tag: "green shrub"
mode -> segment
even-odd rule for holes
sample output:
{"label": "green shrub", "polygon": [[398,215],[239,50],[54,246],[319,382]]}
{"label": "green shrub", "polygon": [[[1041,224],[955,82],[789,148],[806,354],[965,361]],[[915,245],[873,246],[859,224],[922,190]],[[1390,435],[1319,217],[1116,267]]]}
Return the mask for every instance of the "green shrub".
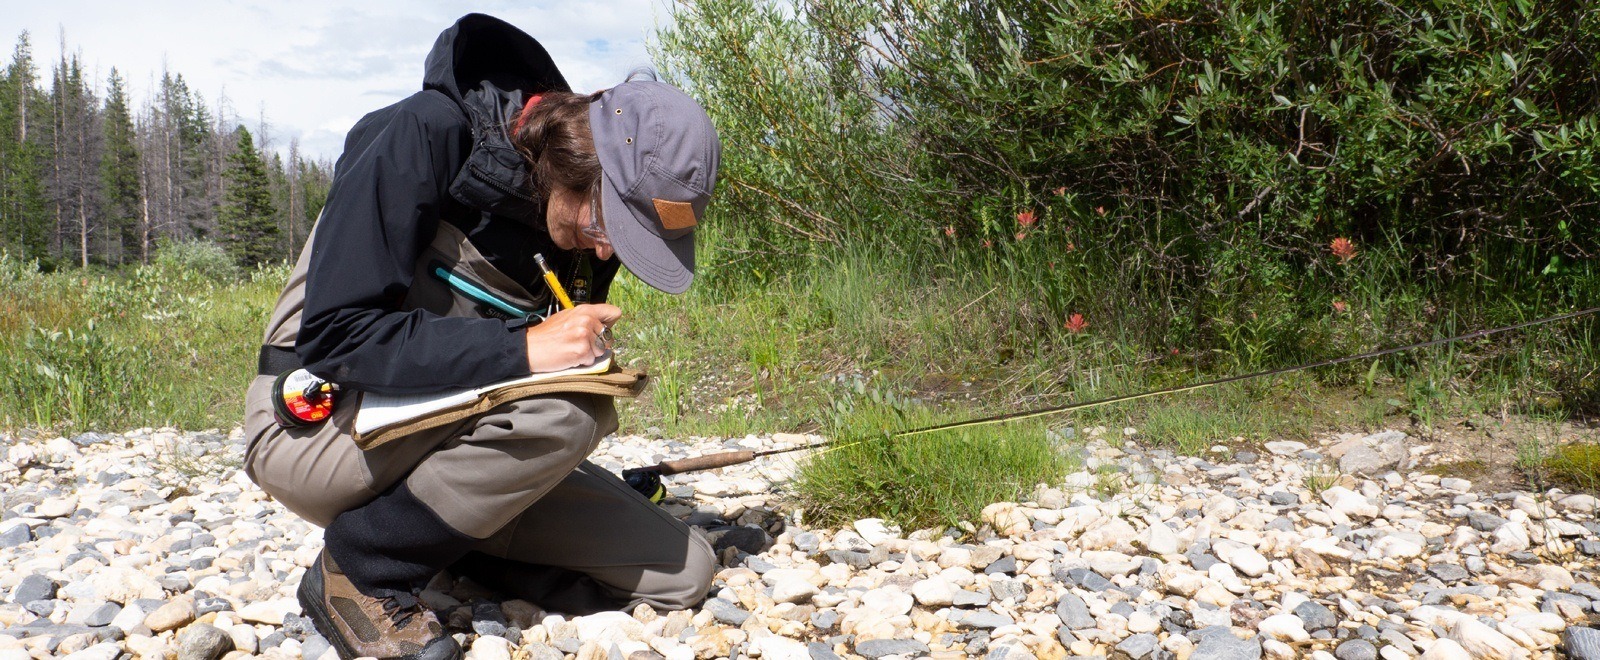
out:
{"label": "green shrub", "polygon": [[171,273],[186,274],[216,281],[232,281],[241,278],[242,272],[233,258],[224,247],[214,242],[199,239],[193,240],[173,241],[163,242],[158,248],[152,261],[156,267]]}
{"label": "green shrub", "polygon": [[[726,146],[715,213],[735,262],[708,265],[717,281],[754,280],[865,252],[874,263],[936,281],[979,272],[1006,290],[989,301],[1019,309],[1019,331],[1033,336],[1057,327],[1075,312],[1146,354],[1180,346],[1209,351],[1207,368],[1229,370],[1329,356],[1345,349],[1429,337],[1444,324],[1479,327],[1600,300],[1595,280],[1600,224],[1592,222],[1600,179],[1600,66],[1600,16],[1583,4],[1496,0],[1273,2],[1264,0],[921,2],[700,0],[675,6],[676,19],[660,32],[658,59],[669,77],[706,103]],[[1350,250],[1334,253],[1333,240],[1347,240]]]}

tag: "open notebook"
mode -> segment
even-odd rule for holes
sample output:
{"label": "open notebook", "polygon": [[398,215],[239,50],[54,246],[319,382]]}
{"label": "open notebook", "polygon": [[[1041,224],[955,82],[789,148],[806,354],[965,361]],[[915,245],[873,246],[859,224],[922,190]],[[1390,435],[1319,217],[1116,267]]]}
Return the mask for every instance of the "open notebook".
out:
{"label": "open notebook", "polygon": [[538,373],[477,388],[408,395],[388,395],[364,393],[361,398],[355,421],[355,431],[357,435],[369,434],[377,430],[404,424],[448,411],[458,410],[497,391],[565,377],[606,373],[612,367],[613,352],[607,351],[593,364],[555,372]]}

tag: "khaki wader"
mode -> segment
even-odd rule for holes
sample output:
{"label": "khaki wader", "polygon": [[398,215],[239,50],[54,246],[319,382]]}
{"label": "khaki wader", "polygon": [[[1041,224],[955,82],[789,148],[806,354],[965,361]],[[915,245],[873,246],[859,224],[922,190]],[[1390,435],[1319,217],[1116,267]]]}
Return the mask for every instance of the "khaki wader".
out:
{"label": "khaki wader", "polygon": [[[367,451],[359,449],[351,435],[356,406],[348,391],[328,422],[309,428],[283,429],[275,423],[269,402],[273,375],[256,377],[247,394],[245,471],[264,490],[306,520],[324,528],[340,513],[362,506],[401,482],[448,526],[479,541],[472,550],[513,561],[500,563],[540,581],[543,571],[573,571],[589,576],[609,597],[630,607],[641,602],[663,609],[684,609],[702,600],[715,570],[715,556],[701,535],[651,503],[611,473],[585,460],[602,438],[618,428],[612,398],[585,394],[543,396],[506,403],[479,417],[406,436]],[[488,263],[453,225],[441,222],[438,235],[419,260],[404,309],[425,309],[446,316],[482,316],[473,303],[427,273],[431,264],[442,263],[523,309],[544,309],[549,295],[534,296]],[[292,349],[299,327],[311,243],[309,239],[271,316],[264,343]],[[546,593],[539,605],[562,612],[565,590]],[[570,612],[585,609],[587,603],[570,601]]]}

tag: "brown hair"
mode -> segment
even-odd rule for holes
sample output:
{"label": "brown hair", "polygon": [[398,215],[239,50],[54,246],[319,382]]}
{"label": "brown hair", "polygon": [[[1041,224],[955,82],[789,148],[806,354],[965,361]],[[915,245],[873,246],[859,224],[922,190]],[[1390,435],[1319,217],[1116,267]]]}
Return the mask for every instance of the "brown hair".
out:
{"label": "brown hair", "polygon": [[599,98],[600,92],[590,94],[550,91],[542,94],[538,102],[525,106],[512,127],[511,142],[531,164],[534,185],[539,196],[548,199],[553,187],[584,193],[599,183],[601,167],[596,153],[588,115],[590,103]]}

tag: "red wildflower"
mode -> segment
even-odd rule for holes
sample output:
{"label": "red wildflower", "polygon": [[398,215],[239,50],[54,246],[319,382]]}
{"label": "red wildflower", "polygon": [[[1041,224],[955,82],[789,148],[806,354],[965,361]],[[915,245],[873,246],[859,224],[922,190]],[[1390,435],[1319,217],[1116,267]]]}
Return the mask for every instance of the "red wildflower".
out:
{"label": "red wildflower", "polygon": [[1343,237],[1334,238],[1330,245],[1330,250],[1335,256],[1339,258],[1341,264],[1345,263],[1352,259],[1356,254],[1356,249],[1352,242],[1347,238]]}
{"label": "red wildflower", "polygon": [[1021,231],[1020,231],[1015,234],[1015,240],[1020,241],[1024,240],[1026,237],[1026,233]]}
{"label": "red wildflower", "polygon": [[983,247],[988,248],[993,248],[993,243],[991,239],[984,239],[982,242]]}
{"label": "red wildflower", "polygon": [[1073,313],[1065,323],[1065,328],[1070,332],[1074,334],[1082,333],[1089,325],[1085,320],[1082,315],[1078,313]]}
{"label": "red wildflower", "polygon": [[1348,309],[1348,305],[1343,301],[1339,300],[1335,300],[1332,304],[1334,311],[1338,313],[1345,313]]}
{"label": "red wildflower", "polygon": [[1024,227],[1032,226],[1038,220],[1032,210],[1025,210],[1017,214],[1016,218],[1019,224]]}
{"label": "red wildflower", "polygon": [[947,226],[944,228],[944,232],[947,237],[953,237],[956,232],[955,228],[952,226]]}

